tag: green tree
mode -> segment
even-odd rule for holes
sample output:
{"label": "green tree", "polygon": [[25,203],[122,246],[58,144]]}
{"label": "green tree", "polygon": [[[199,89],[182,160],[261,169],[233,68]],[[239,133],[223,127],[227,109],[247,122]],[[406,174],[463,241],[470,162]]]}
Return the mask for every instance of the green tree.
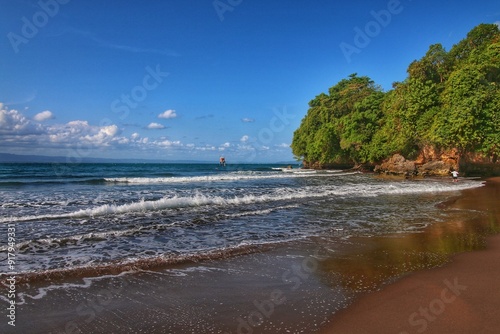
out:
{"label": "green tree", "polygon": [[409,158],[414,157],[426,147],[446,149],[457,148],[462,152],[478,152],[496,162],[500,153],[500,48],[500,32],[498,26],[493,24],[480,24],[469,32],[465,38],[446,52],[441,44],[432,44],[422,58],[411,63],[408,68],[408,76],[404,81],[393,84],[393,89],[385,94],[369,77],[353,74],[330,88],[328,94],[322,93],[309,103],[309,109],[299,128],[295,131],[291,147],[294,154],[308,162],[318,162],[322,164],[345,162],[360,163],[380,161],[395,153],[399,153]]}

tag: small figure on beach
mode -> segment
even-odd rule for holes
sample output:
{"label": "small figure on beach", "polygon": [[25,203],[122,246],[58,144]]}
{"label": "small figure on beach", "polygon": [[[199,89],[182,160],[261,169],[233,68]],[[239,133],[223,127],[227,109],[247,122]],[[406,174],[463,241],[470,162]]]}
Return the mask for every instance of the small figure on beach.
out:
{"label": "small figure on beach", "polygon": [[455,170],[451,171],[451,172],[453,180],[453,182],[458,182],[458,173],[459,175],[458,171]]}

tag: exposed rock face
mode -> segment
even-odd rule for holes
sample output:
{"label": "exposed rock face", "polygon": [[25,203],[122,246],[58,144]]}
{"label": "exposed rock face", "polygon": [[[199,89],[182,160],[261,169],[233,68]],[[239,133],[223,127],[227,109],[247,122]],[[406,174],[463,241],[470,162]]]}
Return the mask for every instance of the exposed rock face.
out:
{"label": "exposed rock face", "polygon": [[442,162],[443,168],[449,168],[458,169],[460,155],[457,149],[444,150],[439,150],[434,147],[430,146],[425,146],[421,151],[415,162],[418,165],[425,165],[429,163],[433,163],[433,165],[427,167],[428,170],[434,168],[440,169],[442,168],[434,163],[438,162]]}
{"label": "exposed rock face", "polygon": [[403,156],[399,154],[395,154],[389,159],[384,162],[380,165],[375,166],[375,172],[388,174],[395,175],[412,175],[416,174],[416,166],[414,161],[406,160]]}
{"label": "exposed rock face", "polygon": [[485,175],[500,175],[500,162],[496,160],[492,161],[487,157],[482,156],[478,154],[468,154],[460,155],[457,149],[453,149],[444,151],[438,150],[432,147],[424,147],[415,161],[407,160],[399,154],[395,154],[389,159],[380,164],[375,167],[375,172],[386,174],[412,176],[449,176],[452,170],[459,170],[462,176]]}
{"label": "exposed rock face", "polygon": [[[391,157],[383,161],[380,165],[376,165],[374,169],[376,173],[391,175],[397,175],[409,177],[414,176],[449,176],[452,170],[458,170],[461,176],[491,176],[500,175],[500,159],[497,157],[489,157],[476,153],[472,153],[460,154],[458,149],[440,150],[430,146],[423,148],[415,160],[408,160],[400,154],[395,154]],[[350,169],[355,168],[359,170],[371,170],[371,166],[367,165],[356,165],[355,167],[353,162],[346,162],[323,164],[316,162],[304,162],[304,168],[321,169]]]}
{"label": "exposed rock face", "polygon": [[458,169],[458,164],[459,156],[456,150],[452,150],[443,152],[436,150],[433,148],[424,148],[415,161],[407,160],[400,154],[396,154],[381,164],[375,167],[375,172],[394,175],[417,176],[448,176],[451,170]]}
{"label": "exposed rock face", "polygon": [[442,176],[449,175],[450,171],[455,169],[453,165],[439,160],[431,161],[417,167],[417,174],[423,176],[438,175]]}

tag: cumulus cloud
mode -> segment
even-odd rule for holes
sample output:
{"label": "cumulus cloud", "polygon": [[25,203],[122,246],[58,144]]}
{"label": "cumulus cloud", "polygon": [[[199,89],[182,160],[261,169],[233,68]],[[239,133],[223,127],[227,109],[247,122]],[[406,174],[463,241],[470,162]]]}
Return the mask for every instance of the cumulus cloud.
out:
{"label": "cumulus cloud", "polygon": [[20,134],[37,133],[41,130],[41,126],[32,122],[20,112],[16,110],[9,110],[0,103],[0,133],[11,134]]}
{"label": "cumulus cloud", "polygon": [[169,109],[158,115],[158,118],[167,119],[176,118],[177,116],[176,111],[171,109]]}
{"label": "cumulus cloud", "polygon": [[242,118],[242,120],[241,118],[242,122],[249,123],[256,121],[252,118]]}
{"label": "cumulus cloud", "polygon": [[81,129],[88,128],[89,126],[88,121],[76,120],[75,121],[71,121],[67,123],[67,126],[77,129]]}
{"label": "cumulus cloud", "polygon": [[109,145],[116,138],[119,133],[119,129],[116,125],[100,126],[91,126],[87,121],[79,120],[72,121],[65,124],[57,124],[49,126],[42,125],[40,122],[52,118],[53,114],[49,111],[45,111],[38,114],[31,120],[16,110],[9,110],[0,104],[0,141],[9,142],[13,148],[26,147],[32,148],[59,147],[70,147],[83,144],[105,146]]}
{"label": "cumulus cloud", "polygon": [[60,124],[44,128],[50,142],[55,143],[62,143],[68,145],[72,145],[84,143],[89,145],[100,146],[107,146],[116,138],[119,133],[119,129],[116,125],[100,126],[95,126],[89,125],[88,121],[76,120],[61,125]]}
{"label": "cumulus cloud", "polygon": [[51,112],[47,110],[42,112],[41,112],[37,114],[33,117],[34,120],[38,122],[42,122],[47,120],[55,118],[52,112]]}
{"label": "cumulus cloud", "polygon": [[[66,123],[44,122],[54,117],[53,113],[47,110],[28,118],[20,111],[9,109],[0,103],[0,142],[4,151],[11,153],[24,152],[24,154],[38,154],[42,152],[59,155],[66,154],[85,154],[85,156],[97,156],[118,151],[147,156],[156,155],[160,152],[184,152],[184,156],[200,158],[207,157],[212,157],[215,152],[223,153],[235,157],[248,158],[249,154],[255,155],[261,152],[267,152],[269,156],[275,152],[282,152],[289,146],[285,143],[266,146],[258,146],[251,144],[252,138],[246,134],[234,142],[222,142],[215,145],[209,142],[184,143],[174,138],[160,137],[143,137],[137,132],[131,131],[125,135],[119,127],[109,122],[105,124],[95,125],[84,119],[77,119]],[[165,129],[164,125],[155,122],[148,124],[147,129]],[[152,132],[160,135],[163,131]]]}
{"label": "cumulus cloud", "polygon": [[146,127],[149,129],[164,129],[165,127],[164,125],[157,123],[153,122],[151,123]]}
{"label": "cumulus cloud", "polygon": [[88,134],[81,139],[83,139],[87,141],[96,145],[109,144],[108,140],[113,138],[118,134],[119,130],[117,126],[115,125],[109,125],[111,126],[107,126],[96,129],[98,132],[94,134]]}

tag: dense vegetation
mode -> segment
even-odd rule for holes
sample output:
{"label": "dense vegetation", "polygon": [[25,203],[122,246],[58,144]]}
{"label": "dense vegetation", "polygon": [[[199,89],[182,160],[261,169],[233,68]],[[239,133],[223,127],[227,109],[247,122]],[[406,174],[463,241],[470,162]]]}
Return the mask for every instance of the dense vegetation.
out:
{"label": "dense vegetation", "polygon": [[495,162],[500,152],[500,32],[496,24],[481,24],[470,31],[465,38],[447,52],[440,43],[431,45],[425,56],[412,62],[407,69],[408,75],[404,81],[394,83],[392,90],[385,92],[368,77],[353,74],[329,89],[328,94],[322,93],[309,102],[309,109],[299,128],[295,131],[291,147],[294,155],[310,163],[328,164],[341,163],[375,163],[397,152],[409,158],[415,157],[424,147],[433,147],[440,150],[455,148],[461,153],[477,152]]}

